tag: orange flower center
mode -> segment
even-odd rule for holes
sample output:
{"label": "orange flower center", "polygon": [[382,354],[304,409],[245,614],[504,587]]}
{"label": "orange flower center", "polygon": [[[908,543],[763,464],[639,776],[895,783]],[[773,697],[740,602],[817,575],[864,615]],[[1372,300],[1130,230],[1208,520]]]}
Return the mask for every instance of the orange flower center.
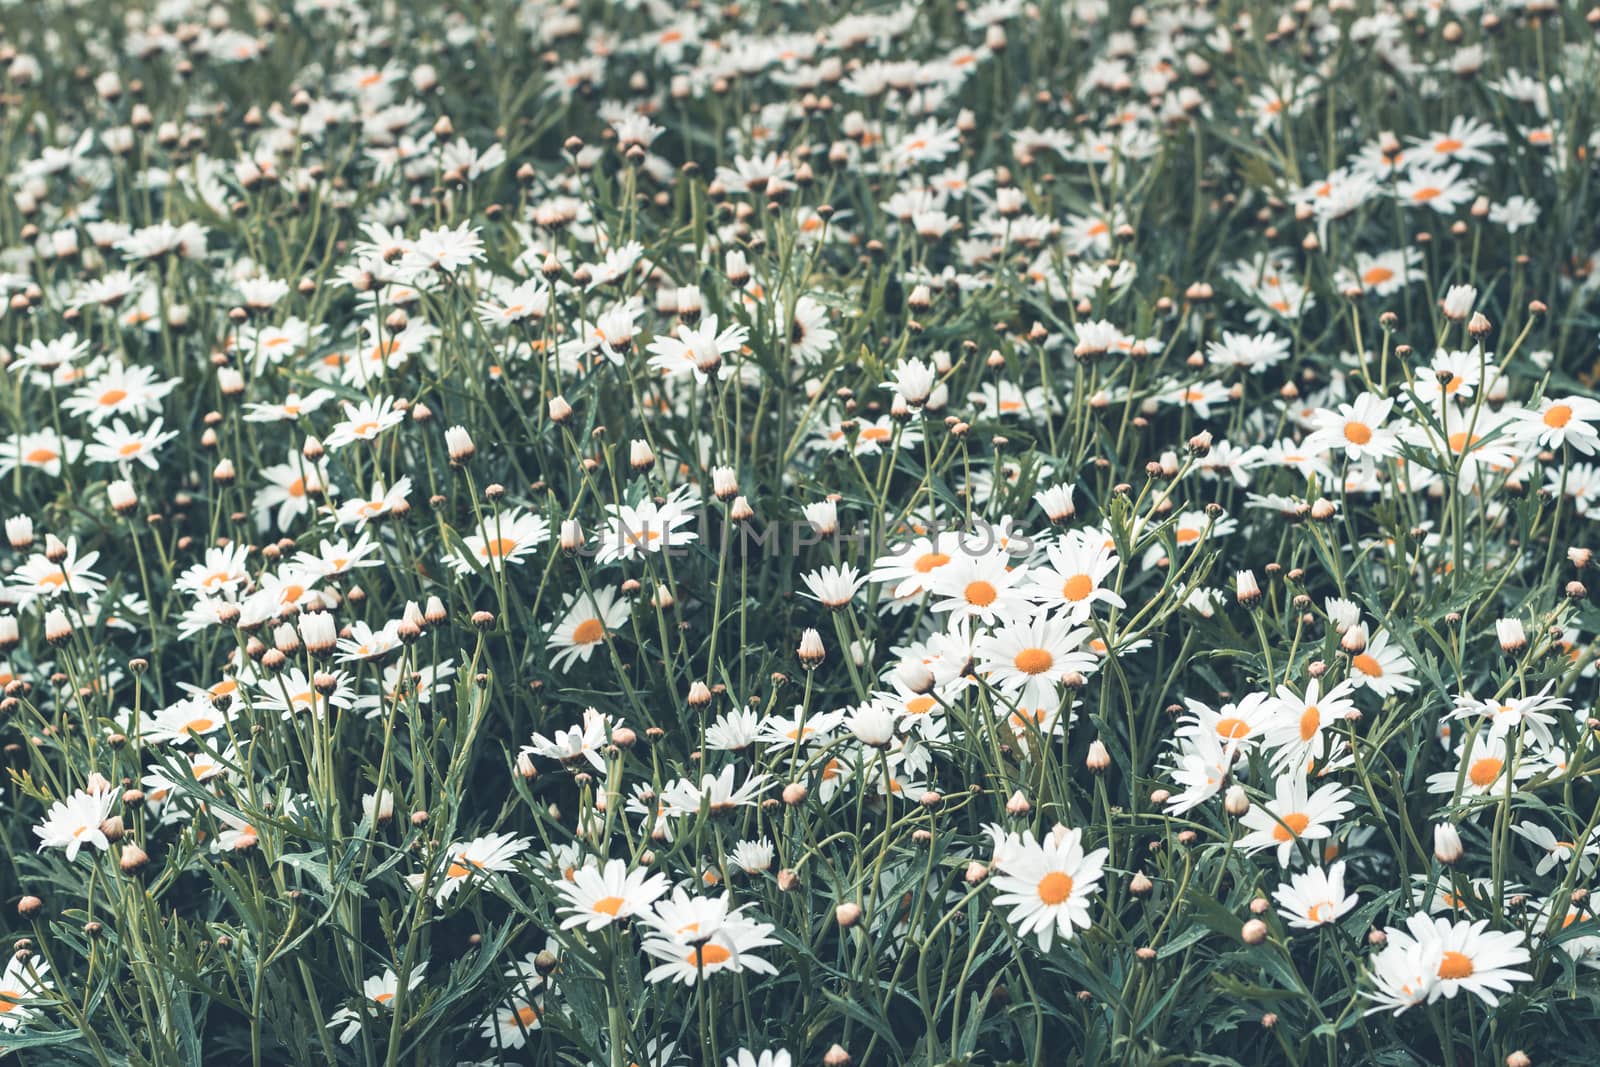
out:
{"label": "orange flower center", "polygon": [[1056,906],[1062,904],[1070,897],[1074,884],[1071,877],[1062,872],[1052,871],[1044,876],[1040,881],[1037,888],[1038,895],[1043,903],[1049,906]]}
{"label": "orange flower center", "polygon": [[1363,653],[1352,658],[1352,666],[1362,674],[1373,678],[1382,677],[1384,672],[1380,663],[1370,654]]}
{"label": "orange flower center", "polygon": [[1573,417],[1573,409],[1569,404],[1559,403],[1554,405],[1544,413],[1542,420],[1546,426],[1557,429],[1565,427]]}
{"label": "orange flower center", "polygon": [[983,580],[978,580],[970,583],[965,587],[964,598],[971,604],[978,607],[986,607],[992,604],[997,599],[998,593],[992,584]]}
{"label": "orange flower center", "polygon": [[1464,954],[1454,951],[1447,951],[1443,954],[1437,973],[1439,978],[1449,980],[1461,980],[1469,977],[1473,974],[1475,969],[1472,960]]}
{"label": "orange flower center", "polygon": [[1068,578],[1064,583],[1062,589],[1062,595],[1068,600],[1074,602],[1080,602],[1090,595],[1094,587],[1094,582],[1088,574],[1077,574]]}
{"label": "orange flower center", "polygon": [[713,943],[707,943],[691,950],[686,959],[692,965],[703,967],[708,967],[728,962],[732,958],[732,954],[726,947]]}
{"label": "orange flower center", "polygon": [[950,562],[950,556],[944,553],[935,551],[923,555],[914,562],[913,567],[916,572],[925,574]]}
{"label": "orange flower center", "polygon": [[503,558],[518,548],[518,542],[510,538],[499,538],[486,542],[485,553],[488,557],[497,558]]}
{"label": "orange flower center", "polygon": [[1029,647],[1018,652],[1014,658],[1014,664],[1017,669],[1029,675],[1037,675],[1049,670],[1053,665],[1054,657],[1048,650],[1036,647]]}
{"label": "orange flower center", "polygon": [[602,639],[605,631],[602,623],[596,618],[590,618],[584,620],[575,627],[573,634],[573,642],[577,644],[594,644]]}
{"label": "orange flower center", "polygon": [[1371,442],[1373,434],[1371,428],[1361,422],[1347,422],[1344,427],[1344,436],[1347,441],[1360,447]]}
{"label": "orange flower center", "polygon": [[1299,724],[1299,733],[1302,741],[1309,741],[1316,736],[1321,724],[1321,717],[1319,709],[1314,705],[1307,708],[1302,714]]}
{"label": "orange flower center", "polygon": [[1486,788],[1493,784],[1500,775],[1503,765],[1503,760],[1493,757],[1485,757],[1474,761],[1468,769],[1468,778],[1477,788]]}
{"label": "orange flower center", "polygon": [[608,896],[598,900],[592,905],[593,911],[611,916],[616,917],[624,904],[623,898],[615,896]]}
{"label": "orange flower center", "polygon": [[1216,731],[1219,737],[1229,740],[1237,740],[1247,737],[1250,732],[1250,726],[1245,720],[1235,717],[1228,717],[1219,720],[1216,725]]}
{"label": "orange flower center", "polygon": [[1275,824],[1272,831],[1274,839],[1280,842],[1286,842],[1301,835],[1308,828],[1310,821],[1309,816],[1304,813],[1295,812],[1283,816],[1280,824]]}

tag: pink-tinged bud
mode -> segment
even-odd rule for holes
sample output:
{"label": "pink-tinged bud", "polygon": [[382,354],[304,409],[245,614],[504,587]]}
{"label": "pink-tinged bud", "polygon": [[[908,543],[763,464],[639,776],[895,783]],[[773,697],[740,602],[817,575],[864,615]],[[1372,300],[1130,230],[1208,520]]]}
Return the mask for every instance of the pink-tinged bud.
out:
{"label": "pink-tinged bud", "polygon": [[861,907],[853,902],[846,902],[837,906],[835,912],[836,921],[841,928],[852,928],[860,920],[862,913]]}
{"label": "pink-tinged bud", "polygon": [[1448,823],[1439,823],[1434,826],[1434,856],[1441,864],[1452,865],[1460,860],[1464,851],[1463,844],[1455,827]]}
{"label": "pink-tinged bud", "polygon": [[1236,597],[1241,606],[1248,608],[1254,608],[1262,602],[1262,594],[1257,581],[1252,571],[1242,570],[1236,573]]}
{"label": "pink-tinged bud", "polygon": [[812,670],[821,665],[826,655],[825,649],[819,632],[814,628],[807,628],[803,633],[798,649],[798,655],[804,668]]}
{"label": "pink-tinged bud", "polygon": [[1022,816],[1028,814],[1031,810],[1031,803],[1019,788],[1011,795],[1006,804],[1006,811],[1013,816]]}
{"label": "pink-tinged bud", "polygon": [[461,466],[467,463],[475,454],[475,446],[468,432],[464,427],[457,425],[447,429],[445,437],[447,450],[450,462],[455,466]]}
{"label": "pink-tinged bud", "polygon": [[1268,926],[1259,919],[1251,919],[1244,924],[1240,933],[1241,938],[1246,944],[1255,945],[1262,943],[1266,939],[1268,932]]}
{"label": "pink-tinged bud", "polygon": [[48,642],[53,645],[61,645],[70,640],[73,630],[72,625],[67,615],[60,609],[51,609],[46,613],[45,622],[45,635]]}

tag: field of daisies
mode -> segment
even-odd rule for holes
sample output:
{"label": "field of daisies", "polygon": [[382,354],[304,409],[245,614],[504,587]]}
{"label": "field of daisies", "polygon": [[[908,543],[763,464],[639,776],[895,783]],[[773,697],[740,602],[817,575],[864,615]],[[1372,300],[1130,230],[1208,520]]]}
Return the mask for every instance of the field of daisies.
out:
{"label": "field of daisies", "polygon": [[0,1053],[23,1065],[520,1065],[726,1067],[885,1065],[1500,1065],[1592,1063],[1600,1036],[1600,456],[1600,8],[1551,0],[606,0],[25,0],[0,7]]}

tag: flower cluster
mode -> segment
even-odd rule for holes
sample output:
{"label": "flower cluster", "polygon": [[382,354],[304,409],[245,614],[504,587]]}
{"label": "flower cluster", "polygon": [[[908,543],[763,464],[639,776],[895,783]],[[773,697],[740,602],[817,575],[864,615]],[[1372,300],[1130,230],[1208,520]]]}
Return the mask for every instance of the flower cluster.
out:
{"label": "flower cluster", "polygon": [[1088,1062],[1427,1063],[1559,1061],[1600,1019],[1598,609],[1589,523],[1600,515],[1594,112],[1600,17],[1546,0],[1335,0],[1322,4],[973,0],[715,5],[551,0],[112,5],[43,0],[9,8],[0,59],[8,196],[0,199],[0,795],[8,960],[0,979],[0,1050],[86,1062],[585,1063],[647,1067],[1041,1061],[1070,1048]]}

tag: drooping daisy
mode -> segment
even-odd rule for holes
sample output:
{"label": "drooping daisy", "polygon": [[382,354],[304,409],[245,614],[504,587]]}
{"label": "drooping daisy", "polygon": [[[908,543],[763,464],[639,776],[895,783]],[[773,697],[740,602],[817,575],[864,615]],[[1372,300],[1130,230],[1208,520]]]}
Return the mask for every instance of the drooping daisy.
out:
{"label": "drooping daisy", "polygon": [[1521,697],[1508,696],[1502,699],[1476,699],[1470,693],[1457,694],[1450,719],[1481,719],[1489,725],[1485,738],[1491,749],[1499,748],[1507,735],[1520,732],[1542,745],[1552,745],[1555,739],[1552,729],[1558,722],[1556,713],[1570,711],[1570,705],[1567,699],[1552,696],[1554,681],[1548,683],[1537,693]]}
{"label": "drooping daisy", "polygon": [[234,544],[227,546],[208,548],[203,562],[193,564],[184,570],[174,587],[197,596],[216,596],[234,592],[244,587],[251,580],[246,565],[249,555],[249,545]]}
{"label": "drooping daisy", "polygon": [[1008,849],[1002,861],[995,861],[1000,874],[992,882],[1000,892],[995,905],[1012,908],[1008,919],[1016,925],[1019,936],[1037,935],[1041,952],[1048,952],[1057,933],[1070,941],[1076,929],[1090,927],[1089,900],[1103,874],[1103,864],[1110,852],[1104,848],[1085,853],[1081,846],[1082,831],[1059,826],[1041,842],[1029,834],[1021,835],[1017,848]]}
{"label": "drooping daisy", "polygon": [[662,789],[662,802],[671,814],[694,815],[702,811],[713,816],[728,815],[738,808],[755,805],[770,783],[770,776],[760,772],[751,773],[743,782],[735,786],[735,768],[730,764],[716,774],[707,773],[701,776],[698,784],[687,778],[680,778]]}

